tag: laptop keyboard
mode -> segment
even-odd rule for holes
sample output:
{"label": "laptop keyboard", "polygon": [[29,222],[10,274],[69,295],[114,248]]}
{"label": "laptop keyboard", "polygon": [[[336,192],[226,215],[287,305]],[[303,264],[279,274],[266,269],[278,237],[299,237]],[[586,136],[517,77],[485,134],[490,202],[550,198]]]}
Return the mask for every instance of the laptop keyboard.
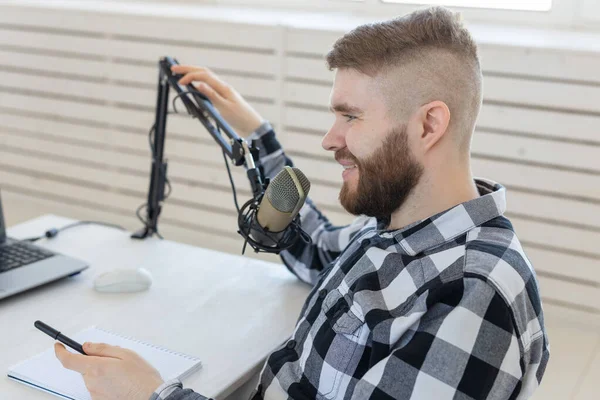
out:
{"label": "laptop keyboard", "polygon": [[48,251],[23,243],[16,243],[8,245],[0,246],[0,273],[45,259],[53,256],[54,254]]}

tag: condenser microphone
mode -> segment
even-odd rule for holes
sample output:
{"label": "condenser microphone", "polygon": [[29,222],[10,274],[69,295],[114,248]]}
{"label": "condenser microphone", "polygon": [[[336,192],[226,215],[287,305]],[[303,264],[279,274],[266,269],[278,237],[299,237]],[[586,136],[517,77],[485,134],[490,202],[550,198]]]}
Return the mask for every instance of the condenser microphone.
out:
{"label": "condenser microphone", "polygon": [[257,215],[257,221],[263,229],[273,232],[280,232],[287,228],[303,206],[310,189],[310,183],[304,174],[298,168],[285,166],[282,171],[275,176],[269,185],[261,202],[259,208]]}
{"label": "condenser microphone", "polygon": [[277,253],[291,247],[301,235],[306,241],[311,239],[300,228],[298,213],[304,204],[310,189],[310,183],[304,173],[297,168],[287,166],[270,181],[259,204],[254,210],[250,209],[247,213],[242,210],[239,220],[240,232],[246,238],[248,243],[257,251]]}

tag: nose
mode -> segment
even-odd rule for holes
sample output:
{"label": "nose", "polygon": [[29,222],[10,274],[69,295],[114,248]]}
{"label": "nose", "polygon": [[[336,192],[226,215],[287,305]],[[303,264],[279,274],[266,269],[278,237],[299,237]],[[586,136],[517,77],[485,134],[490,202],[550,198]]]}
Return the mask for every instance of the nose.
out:
{"label": "nose", "polygon": [[336,151],[346,147],[345,140],[345,134],[342,129],[337,128],[336,123],[334,123],[326,134],[323,138],[322,142],[322,146],[325,150],[330,151]]}

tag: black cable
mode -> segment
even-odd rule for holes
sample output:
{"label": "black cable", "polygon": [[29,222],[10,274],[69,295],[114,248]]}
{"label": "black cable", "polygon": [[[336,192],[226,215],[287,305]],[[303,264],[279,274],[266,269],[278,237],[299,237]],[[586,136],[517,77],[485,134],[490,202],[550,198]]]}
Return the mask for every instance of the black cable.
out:
{"label": "black cable", "polygon": [[[148,141],[151,153],[152,161],[156,163],[156,155],[154,149],[154,143],[152,137],[155,132],[156,124],[153,124],[150,129],[148,133]],[[150,224],[149,224],[148,220],[141,216],[141,210],[148,206],[145,202],[144,204],[140,205],[136,211],[136,216],[145,227],[148,228]],[[172,187],[171,183],[169,179],[165,177],[165,184],[167,185],[168,191],[163,196],[163,201],[169,198],[172,192]],[[155,231],[156,234],[160,239],[164,239],[161,234],[157,231]],[[169,112],[166,114],[173,114],[173,112]]]}
{"label": "black cable", "polygon": [[78,226],[87,225],[98,225],[126,231],[126,229],[119,225],[115,224],[96,221],[79,221],[74,223],[67,225],[61,228],[52,228],[46,231],[44,235],[42,236],[24,239],[24,241],[34,242],[43,238],[52,238],[56,237],[59,233],[64,231]]}
{"label": "black cable", "polygon": [[233,194],[234,203],[237,211],[239,214],[240,210],[239,205],[238,203],[236,190],[234,182],[232,176],[228,160],[227,159],[225,151],[223,151],[223,156],[227,170]]}
{"label": "black cable", "polygon": [[[234,202],[236,209],[239,215],[240,209],[237,197],[237,193],[228,160],[225,152],[223,149],[223,156],[232,190]],[[181,114],[177,108],[176,102],[181,96],[191,94],[195,96],[199,96],[201,99],[205,99],[205,96],[198,92],[194,91],[185,91],[180,93],[173,98],[172,103],[173,112],[168,112],[167,114]],[[148,133],[148,140],[151,151],[153,161],[156,162],[156,155],[154,151],[154,144],[152,138],[153,133],[155,132],[156,124],[153,124]],[[145,227],[149,227],[149,222],[141,216],[141,210],[147,206],[146,204],[142,204],[136,211],[136,215]],[[163,196],[165,201],[170,195],[172,191],[172,187],[168,178],[165,178],[165,182],[168,188],[168,192]],[[161,240],[163,238],[158,231],[154,231]],[[218,132],[221,133],[221,127],[216,124]],[[197,118],[193,115],[183,114],[192,118]]]}
{"label": "black cable", "polygon": [[136,213],[137,218],[140,220],[143,225],[147,227],[148,226],[148,222],[145,220],[143,218],[140,213],[143,208],[147,207],[147,204],[144,203],[137,208]]}
{"label": "black cable", "polygon": [[164,200],[168,199],[172,192],[172,187],[170,182],[168,178],[165,178],[165,182],[167,186],[168,190],[168,191],[164,196],[163,200]]}
{"label": "black cable", "polygon": [[153,134],[155,130],[156,124],[153,124],[149,131],[148,135],[148,139],[149,145],[151,151],[152,157],[153,162],[155,159],[154,144],[152,138],[152,134]]}
{"label": "black cable", "polygon": [[[177,114],[181,114],[177,109],[176,104],[176,100],[180,98],[184,95],[187,95],[192,94],[192,95],[200,97],[201,100],[205,100],[206,96],[201,93],[196,91],[192,91],[188,90],[189,91],[184,91],[178,94],[173,98],[172,103],[173,112]],[[190,115],[190,117],[195,118],[196,118],[194,115]]]}

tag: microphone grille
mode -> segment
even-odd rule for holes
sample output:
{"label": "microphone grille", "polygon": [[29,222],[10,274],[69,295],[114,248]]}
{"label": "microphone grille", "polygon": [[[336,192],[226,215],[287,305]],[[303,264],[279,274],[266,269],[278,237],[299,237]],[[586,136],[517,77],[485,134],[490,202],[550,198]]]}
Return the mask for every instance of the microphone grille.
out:
{"label": "microphone grille", "polygon": [[[297,206],[300,201],[304,202],[304,200],[310,189],[310,182],[303,172],[297,168],[293,167],[291,168],[285,168],[273,178],[267,189],[265,194],[272,205],[278,211],[286,213],[291,213]],[[305,195],[301,198],[294,180],[290,174],[294,174],[296,178],[299,182]]]}

